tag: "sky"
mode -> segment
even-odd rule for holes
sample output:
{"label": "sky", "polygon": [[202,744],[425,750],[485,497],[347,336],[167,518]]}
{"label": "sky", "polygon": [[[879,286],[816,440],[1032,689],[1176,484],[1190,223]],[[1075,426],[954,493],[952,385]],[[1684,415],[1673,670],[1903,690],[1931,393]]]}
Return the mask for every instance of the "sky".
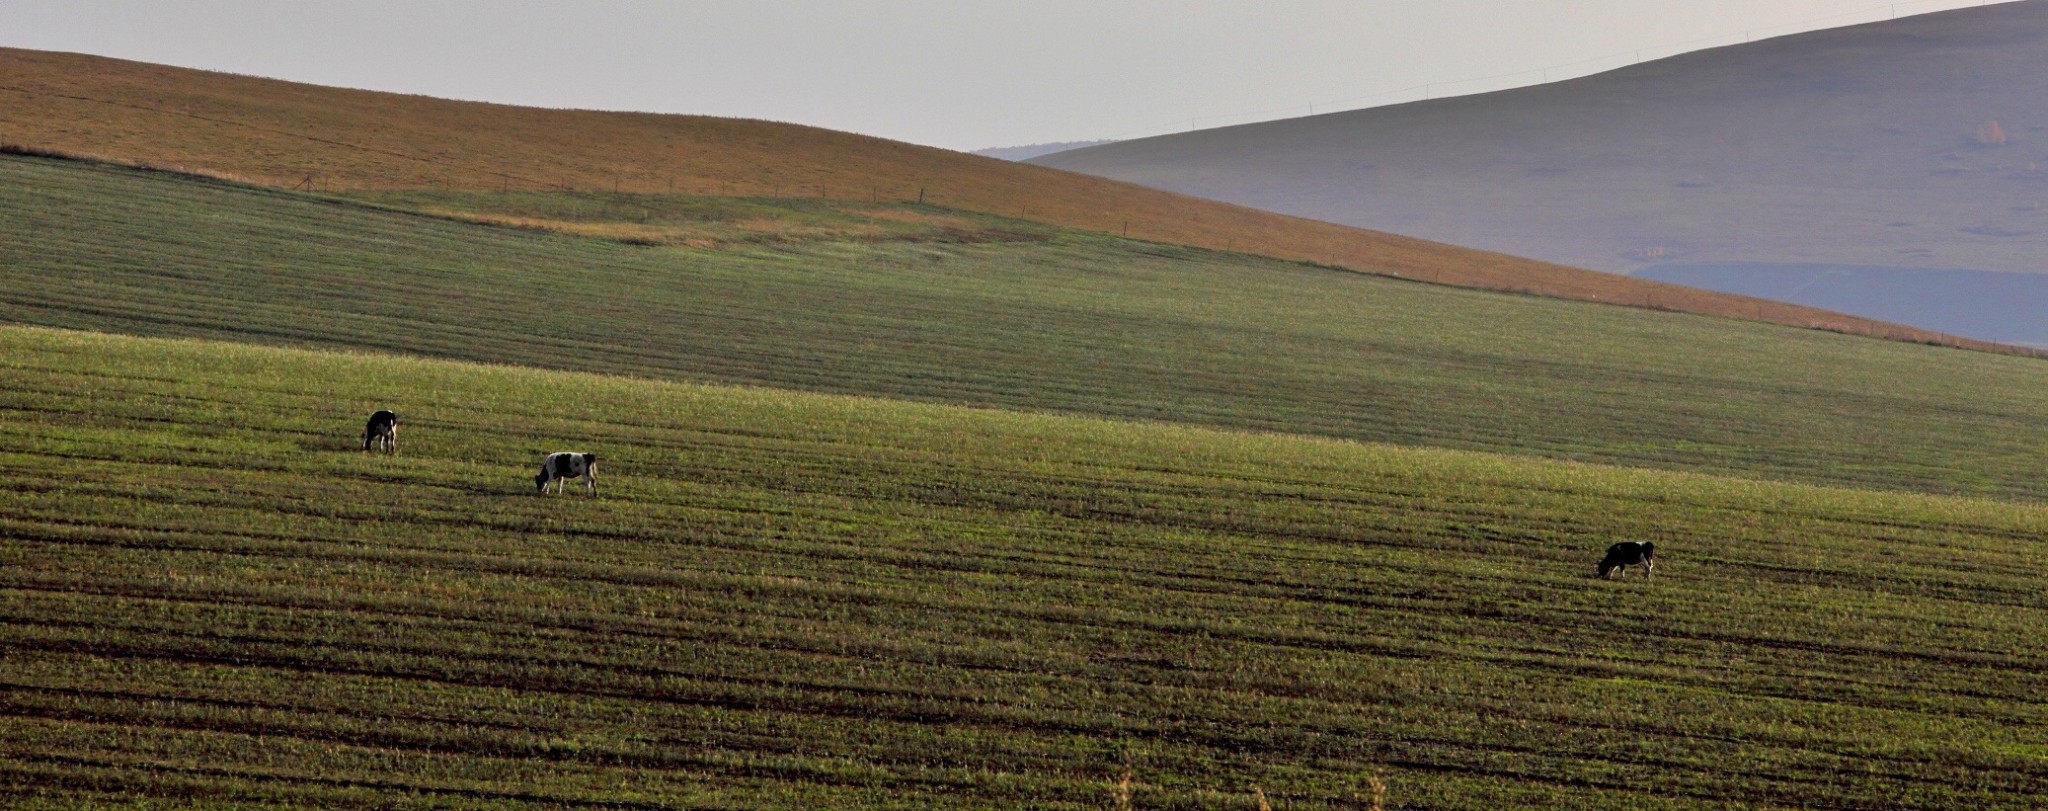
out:
{"label": "sky", "polygon": [[1186,0],[589,0],[546,2],[530,0],[0,0],[0,46],[78,52],[326,85],[535,106],[713,115],[799,123],[960,150],[1078,140],[1121,139],[1491,90],[1576,76],[1691,50],[2000,0]]}

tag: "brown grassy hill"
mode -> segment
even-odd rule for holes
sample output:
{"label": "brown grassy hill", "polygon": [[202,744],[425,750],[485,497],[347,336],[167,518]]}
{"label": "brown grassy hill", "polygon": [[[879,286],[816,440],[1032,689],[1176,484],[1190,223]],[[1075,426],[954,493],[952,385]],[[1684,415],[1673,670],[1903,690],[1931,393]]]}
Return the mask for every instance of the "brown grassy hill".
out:
{"label": "brown grassy hill", "polygon": [[81,55],[0,48],[0,144],[229,177],[248,182],[336,191],[375,189],[572,190],[736,196],[816,197],[843,200],[911,200],[1180,244],[1247,252],[1449,284],[1765,320],[1908,340],[1996,349],[2003,347],[1811,308],[1616,276],[1230,205],[1057,170],[804,126],[696,116],[539,109],[324,87]]}

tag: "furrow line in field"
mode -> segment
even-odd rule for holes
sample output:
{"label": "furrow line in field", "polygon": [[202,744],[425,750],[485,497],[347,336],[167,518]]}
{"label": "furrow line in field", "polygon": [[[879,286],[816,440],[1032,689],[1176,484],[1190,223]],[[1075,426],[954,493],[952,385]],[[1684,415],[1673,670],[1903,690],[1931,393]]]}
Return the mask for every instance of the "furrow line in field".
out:
{"label": "furrow line in field", "polygon": [[[983,757],[1013,761],[1057,759],[1061,747],[1075,742],[1072,738],[1049,737],[1041,747],[1012,746],[1014,730],[983,737],[962,736],[966,729],[865,718],[854,724],[820,724],[791,733],[807,739],[794,742],[747,731],[749,719],[725,714],[636,716],[644,722],[679,725],[601,742],[583,738],[587,724],[566,724],[558,729],[477,730],[461,724],[435,725],[408,724],[371,713],[336,711],[304,706],[236,712],[193,712],[192,708],[167,704],[147,706],[54,704],[19,697],[0,712],[19,719],[197,733],[217,733],[271,740],[287,739],[429,753],[521,760],[527,759],[678,771],[724,770],[749,753],[770,757],[789,755],[828,758],[850,754],[871,764],[903,765],[930,772]],[[762,728],[789,730],[791,720],[814,721],[795,710],[763,710]],[[946,739],[972,744],[975,751],[954,756],[924,748]],[[579,740],[575,746],[562,746],[563,740]],[[573,704],[562,709],[572,712],[582,708]]]}
{"label": "furrow line in field", "polygon": [[338,647],[370,653],[397,653],[409,661],[377,659],[360,665],[284,653],[267,653],[241,649],[211,653],[196,648],[110,642],[15,640],[12,645],[23,651],[214,666],[260,667],[318,677],[325,675],[378,678],[452,687],[538,692],[565,698],[598,699],[701,707],[736,712],[774,712],[852,720],[885,720],[918,724],[975,725],[1016,734],[1104,734],[1112,731],[1073,721],[972,712],[985,698],[922,693],[907,687],[807,684],[769,678],[710,675],[642,665],[566,661],[464,652],[380,651],[364,644]]}
{"label": "furrow line in field", "polygon": [[75,699],[87,699],[139,705],[183,705],[216,710],[277,713],[283,715],[305,712],[314,712],[370,721],[394,721],[433,726],[460,727],[479,727],[506,733],[545,732],[549,729],[473,717],[433,716],[412,714],[392,705],[383,705],[376,711],[313,704],[302,700],[303,694],[297,692],[274,703],[248,698],[223,698],[134,689],[120,689],[41,685],[15,681],[0,681],[0,695],[18,696],[27,693]]}
{"label": "furrow line in field", "polygon": [[[1923,651],[1900,649],[1896,645],[1860,647],[1791,638],[1759,639],[1738,635],[1690,632],[1681,624],[1660,623],[1659,638],[1704,642],[1710,647],[1727,644],[1754,649],[1776,649],[1873,660],[1907,657],[1933,664],[1984,668],[2014,665],[2010,653],[1967,653],[1950,649]],[[697,589],[724,582],[630,570],[616,570],[593,564],[577,564],[569,574],[556,565],[521,562],[507,566],[487,564],[476,567],[488,572],[570,578],[574,582],[602,582],[623,587],[662,587]],[[179,594],[137,584],[114,589],[105,583],[90,587],[76,581],[52,581],[40,587],[54,590],[154,598],[188,599],[204,603],[229,602],[301,610],[360,611],[367,606],[346,601],[282,600],[253,593],[203,595]],[[1280,590],[1260,598],[1295,602],[1310,601],[1367,608],[1414,609],[1414,596],[1383,595],[1356,600],[1325,589],[1311,596]],[[942,605],[867,592],[835,594],[839,590],[813,587],[803,591],[814,596],[869,605],[880,601],[916,610],[943,610],[956,613],[969,607],[952,600]],[[1058,616],[1015,604],[992,603],[974,607],[974,611],[1041,620]],[[1196,597],[1217,596],[1245,596],[1232,589],[1193,588],[1182,583],[1145,585]],[[1588,608],[1543,621],[1561,628],[1595,620],[1595,609]],[[605,627],[611,632],[641,633],[637,619],[618,626],[618,618],[607,618]],[[402,613],[453,619],[476,618],[412,607]],[[1282,645],[1296,644],[1297,640],[1239,636],[1246,641]],[[657,638],[674,634],[674,629],[662,628],[643,631]],[[393,563],[418,562],[419,557],[396,556]],[[441,563],[440,568],[463,569],[468,565]],[[1328,638],[1317,635],[1315,645],[1330,645]],[[1178,629],[1150,628],[1168,634]],[[1099,627],[1126,627],[1113,622]]]}
{"label": "furrow line in field", "polygon": [[[14,717],[99,725],[137,726],[149,729],[275,738],[471,757],[529,759],[609,767],[663,770],[724,770],[729,764],[718,759],[666,751],[655,753],[607,747],[584,747],[571,754],[539,744],[517,745],[489,738],[471,737],[458,741],[381,732],[354,732],[310,725],[305,719],[290,723],[212,719],[144,717],[71,710],[25,711],[17,707],[7,714]],[[1554,772],[1508,767],[1486,767],[1491,762],[1559,758],[1571,753],[1580,768],[1618,772],[1660,766],[1683,778],[1661,781],[1660,791],[1707,792],[1741,773],[1736,765],[1718,766],[1697,760],[1669,760],[1643,754],[1641,742],[1629,752],[1559,752],[1553,746],[1508,744],[1410,734],[1372,744],[1374,762],[1421,770],[1463,770],[1526,781],[1609,789],[1622,788],[1621,778],[1561,777]],[[1793,764],[1781,761],[1773,779],[1796,784],[1829,785],[1839,780],[1840,762],[1859,762],[1861,779],[1950,786],[1956,781],[1896,769],[1913,765],[1911,761],[1893,761],[1894,768],[1880,773],[1869,770],[1869,758],[1843,754],[1830,761]],[[1124,729],[1126,738],[1196,746],[1244,751],[1247,741],[1182,731]],[[940,714],[890,719],[899,722],[953,726],[965,721]],[[807,768],[787,762],[776,770],[777,776],[819,780]],[[1264,757],[1293,758],[1315,756],[1312,752],[1254,747]],[[744,767],[732,773],[741,776],[763,776]],[[1671,736],[1674,744],[1694,739],[1688,736]],[[726,741],[719,750],[744,749]],[[789,713],[790,708],[750,708]],[[960,788],[949,781],[939,781],[945,787]]]}
{"label": "furrow line in field", "polygon": [[[1006,735],[1111,735],[1117,738],[1156,741],[1161,744],[1196,746],[1242,752],[1248,742],[1239,736],[1217,732],[1206,724],[1131,727],[1119,719],[1116,730],[1049,718],[1016,716],[985,718],[943,706],[878,707],[862,703],[839,704],[794,696],[750,698],[743,696],[693,696],[678,694],[671,689],[647,693],[566,683],[542,674],[524,674],[518,677],[458,679],[437,678],[409,673],[395,673],[387,670],[380,675],[386,678],[422,679],[447,685],[512,689],[516,680],[518,689],[565,696],[698,706],[735,712],[768,712],[867,722],[883,721],[957,730],[975,726]],[[154,721],[137,721],[140,728],[154,728]],[[101,651],[90,655],[122,655],[115,651]],[[203,657],[192,657],[196,663],[215,663]]]}
{"label": "furrow line in field", "polygon": [[[599,638],[638,638],[665,644],[705,643],[770,654],[785,654],[826,660],[924,666],[1009,678],[1074,680],[1096,678],[1145,690],[1182,686],[1139,675],[1120,675],[1074,664],[1058,667],[1042,656],[1032,658],[1006,648],[960,650],[943,646],[944,630],[935,630],[923,637],[887,642],[870,641],[851,648],[836,637],[765,632],[759,629],[742,632],[701,625],[648,630],[572,619],[481,618],[454,623],[437,616],[402,612],[390,612],[411,627],[407,635],[416,638],[443,638],[455,633],[504,640],[492,650],[531,649],[533,629],[560,635],[561,644],[574,646],[579,636],[595,635]],[[294,636],[225,635],[217,631],[96,621],[61,620],[43,613],[33,620],[0,620],[0,624],[45,634],[65,628],[101,636],[111,633],[139,634],[229,650],[248,645],[273,645],[288,650],[306,647]],[[492,662],[530,665],[543,662],[538,651],[526,657],[453,648],[403,647],[327,640],[316,644],[316,648],[358,652],[366,655],[473,656]],[[1427,650],[1399,648],[1352,639],[1343,643],[1353,654],[1412,660],[1432,655]],[[364,617],[371,612],[361,609],[333,613],[338,618]],[[874,695],[898,694],[900,689],[887,687]],[[398,629],[386,629],[380,636],[390,638]],[[1174,633],[1161,631],[1161,644]],[[220,604],[207,602],[200,604],[210,608]],[[1267,645],[1253,639],[1248,644]]]}
{"label": "furrow line in field", "polygon": [[[1802,646],[1785,646],[1787,661],[1807,670],[1792,670],[1790,664],[1773,670],[1768,678],[1751,672],[1711,673],[1703,671],[1715,659],[1703,653],[1699,659],[1700,669],[1689,670],[1667,660],[1656,668],[1637,661],[1590,661],[1547,651],[1531,651],[1518,656],[1473,655],[1472,661],[1486,661],[1518,672],[1549,673],[1573,679],[1608,680],[1627,677],[1673,688],[1689,687],[1757,700],[1769,699],[1858,708],[1874,711],[1976,719],[2008,728],[2048,727],[2048,717],[2029,687],[2017,686],[2004,692],[1956,686],[1948,681],[1935,686],[1910,674],[1900,675],[1881,654],[1858,657],[1872,667],[1860,671],[1839,660],[1815,661]],[[2002,668],[1986,667],[1977,670],[1990,676],[2005,672]],[[1864,673],[1883,673],[1889,678],[1873,678]],[[1995,701],[2005,708],[1985,706]]]}
{"label": "furrow line in field", "polygon": [[[226,553],[258,558],[368,563],[401,566],[430,566],[439,570],[509,575],[642,588],[700,588],[722,577],[698,572],[671,572],[585,560],[493,557],[475,554],[377,548],[364,541],[322,539],[301,534],[209,531],[179,532],[78,522],[68,524],[69,533],[48,530],[61,522],[39,515],[25,525],[14,518],[1,521],[18,540],[55,545],[171,552]],[[1311,588],[1308,582],[1192,569],[1130,568],[1124,563],[1093,563],[1057,554],[1022,555],[1001,550],[980,554],[953,549],[943,556],[834,543],[828,556],[852,562],[909,566],[928,576],[943,573],[968,574],[998,571],[1007,576],[1057,582],[1101,582],[1125,588],[1146,588],[1193,597],[1234,597],[1359,608],[1393,607],[1386,595],[1367,590]],[[1254,560],[1272,559],[1280,572],[1302,563],[1329,564],[1324,559],[1261,555]],[[745,546],[744,551],[772,551],[781,557],[799,553],[788,548]],[[1377,560],[1380,568],[1405,571],[1408,564]],[[814,547],[800,554],[814,562],[823,548]],[[1414,572],[1453,577],[1457,576],[1417,567]],[[136,534],[126,538],[103,536],[110,531]],[[974,566],[975,560],[987,560],[994,565]],[[726,545],[701,543],[692,545],[715,548]]]}
{"label": "furrow line in field", "polygon": [[[254,768],[234,769],[158,760],[124,760],[71,753],[49,752],[15,753],[22,764],[43,764],[66,767],[56,779],[60,785],[74,779],[74,768],[206,778],[200,782],[202,793],[236,797],[247,792],[220,785],[224,781],[242,781],[346,789],[368,789],[384,793],[379,805],[389,801],[390,793],[581,808],[628,809],[635,811],[666,811],[680,808],[689,811],[737,811],[730,805],[680,805],[669,801],[653,802],[560,795],[531,790],[474,788],[406,780],[363,778],[325,777]],[[115,785],[126,784],[117,778]]]}
{"label": "furrow line in field", "polygon": [[[905,721],[932,721],[932,719],[952,719],[952,721],[965,721],[978,713],[969,713],[969,717],[958,717],[954,711],[932,711],[931,708],[905,717]],[[233,664],[261,664],[271,660],[263,657],[253,657],[248,653],[222,653],[206,661],[233,661]],[[410,655],[427,655],[433,659],[449,659],[449,657],[463,657],[474,654],[466,651],[426,651],[426,649],[402,649],[396,653],[410,653]],[[508,657],[498,655],[484,658],[516,666],[544,666],[548,662],[530,657]],[[1158,684],[1152,680],[1124,680],[1124,678],[1110,678],[1109,682],[1122,682],[1155,690],[1162,688],[1175,689],[1165,684]],[[316,670],[324,667],[304,661],[291,655],[282,658],[283,666],[299,666]],[[757,688],[791,688],[792,684],[783,680],[768,680],[768,682],[756,682]],[[592,660],[579,665],[577,661],[555,661],[556,666],[566,666],[570,668],[599,667]],[[379,676],[379,674],[389,674],[389,670],[348,670],[344,667],[344,672],[357,672],[366,676]],[[485,682],[465,682],[465,684],[485,684],[485,686],[507,686],[502,682],[494,682],[494,680],[485,680]],[[603,692],[619,698],[631,697],[631,692]],[[998,725],[1014,725],[1014,719],[992,719]],[[189,649],[194,645],[177,645],[170,645],[170,651],[181,649]],[[667,670],[663,672],[669,676],[682,676],[695,677]],[[733,705],[732,709],[741,709],[755,705]],[[1693,737],[1688,733],[1675,733],[1675,737]],[[1811,696],[1787,696],[1799,700],[1803,700]],[[827,686],[827,690],[840,690],[840,686]],[[2010,721],[2001,717],[1990,717],[1995,721]],[[415,673],[413,678],[432,678],[432,676],[419,676]],[[1074,731],[1069,727],[1056,727],[1065,731]],[[797,683],[798,690],[810,690]],[[289,646],[289,639],[278,639]],[[163,653],[175,658],[177,653]],[[154,653],[137,653],[137,655],[154,655]],[[243,637],[249,641],[254,641],[254,637]],[[232,648],[241,643],[231,643]],[[1061,676],[1061,678],[1073,678],[1073,676]],[[1664,678],[1662,673],[1656,678]],[[100,653],[109,653],[109,651],[100,651]]]}
{"label": "furrow line in field", "polygon": [[[1425,658],[1442,649],[1440,645],[1418,641],[1395,646],[1391,637],[1360,638],[1325,631],[1260,629],[1233,624],[1205,623],[1170,616],[1160,617],[1126,611],[1105,612],[1083,606],[1062,606],[908,595],[860,594],[858,604],[893,606],[909,610],[957,616],[968,611],[999,621],[1015,621],[1117,632],[1134,631],[1166,639],[1193,633],[1217,639],[1297,651],[1318,651],[1400,659]],[[648,627],[643,619],[605,626],[576,625],[559,619],[482,614],[452,605],[402,608],[377,601],[243,593],[183,594],[154,585],[71,582],[40,583],[23,581],[7,583],[8,590],[56,595],[88,594],[96,596],[183,602],[198,606],[324,612],[340,616],[387,613],[407,619],[503,624],[510,621],[530,626],[580,632],[629,633],[654,639],[674,639],[672,626]]]}

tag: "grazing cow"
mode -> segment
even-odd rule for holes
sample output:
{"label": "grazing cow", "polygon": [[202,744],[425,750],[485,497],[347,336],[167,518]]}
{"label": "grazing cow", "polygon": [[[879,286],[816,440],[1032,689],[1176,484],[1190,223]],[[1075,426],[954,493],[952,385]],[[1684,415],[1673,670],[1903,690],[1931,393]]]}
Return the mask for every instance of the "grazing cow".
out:
{"label": "grazing cow", "polygon": [[1628,566],[1638,565],[1642,567],[1646,577],[1651,577],[1654,561],[1654,542],[1620,542],[1610,546],[1598,566],[1598,575],[1603,578],[1609,578],[1618,569],[1625,577]]}
{"label": "grazing cow", "polygon": [[[540,473],[534,477],[539,493],[546,494],[549,483],[580,477],[591,495],[596,496],[595,478],[597,455],[593,453],[565,452],[556,452],[548,455],[544,460]],[[557,484],[557,493],[566,485]]]}
{"label": "grazing cow", "polygon": [[378,410],[369,417],[363,436],[363,449],[367,452],[378,446],[390,453],[396,453],[396,438],[398,433],[399,419],[394,412],[387,410]]}

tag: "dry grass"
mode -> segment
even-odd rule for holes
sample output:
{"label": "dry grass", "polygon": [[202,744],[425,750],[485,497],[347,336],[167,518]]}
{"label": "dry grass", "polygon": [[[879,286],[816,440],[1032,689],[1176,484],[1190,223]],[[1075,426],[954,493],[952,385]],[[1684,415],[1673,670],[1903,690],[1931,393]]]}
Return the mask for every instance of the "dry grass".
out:
{"label": "dry grass", "polygon": [[517,216],[442,208],[427,208],[426,212],[442,217],[503,227],[551,231],[639,244],[682,246],[711,249],[737,242],[769,242],[820,239],[886,239],[894,235],[881,228],[856,224],[834,224],[830,226],[804,226],[785,220],[762,218],[729,221],[724,223],[687,225],[622,222],[581,222],[555,218]]}
{"label": "dry grass", "polygon": [[1998,349],[2008,348],[1821,310],[1622,277],[1218,203],[1082,175],[858,135],[772,122],[691,116],[538,109],[323,87],[72,54],[0,48],[0,142],[263,184],[328,191],[375,189],[567,190],[923,202],[1165,242],[1231,250],[1454,285],[1753,319],[1910,341]]}

